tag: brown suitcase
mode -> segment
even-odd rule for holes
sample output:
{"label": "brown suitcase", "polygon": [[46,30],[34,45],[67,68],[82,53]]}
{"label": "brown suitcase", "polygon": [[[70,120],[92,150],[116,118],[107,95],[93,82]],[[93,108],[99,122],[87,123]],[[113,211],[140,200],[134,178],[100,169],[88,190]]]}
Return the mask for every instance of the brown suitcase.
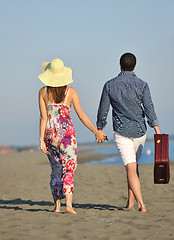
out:
{"label": "brown suitcase", "polygon": [[169,157],[169,147],[168,134],[156,134],[154,135],[155,149],[155,154],[154,173],[154,183],[157,184],[164,184],[169,183],[170,178],[170,174]]}

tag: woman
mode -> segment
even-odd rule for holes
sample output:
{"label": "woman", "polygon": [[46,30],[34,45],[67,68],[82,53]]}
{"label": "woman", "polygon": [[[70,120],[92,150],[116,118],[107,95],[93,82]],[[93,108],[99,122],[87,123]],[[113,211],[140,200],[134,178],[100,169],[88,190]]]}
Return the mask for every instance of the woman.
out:
{"label": "woman", "polygon": [[103,142],[106,137],[103,132],[97,130],[83,111],[80,104],[79,97],[74,88],[66,86],[73,82],[72,77],[72,70],[64,66],[64,63],[59,59],[54,59],[50,62],[43,62],[42,67],[43,73],[38,76],[41,81],[47,86],[40,89],[39,94],[40,120],[40,148],[48,157],[52,169],[50,185],[54,201],[54,212],[60,212],[60,200],[65,197],[66,201],[66,212],[76,214],[76,213],[72,207],[72,202],[74,183],[73,179],[75,170],[77,166],[77,146],[74,127],[70,114],[70,107],[72,102],[74,107],[74,108],[79,118],[95,135],[97,142]]}

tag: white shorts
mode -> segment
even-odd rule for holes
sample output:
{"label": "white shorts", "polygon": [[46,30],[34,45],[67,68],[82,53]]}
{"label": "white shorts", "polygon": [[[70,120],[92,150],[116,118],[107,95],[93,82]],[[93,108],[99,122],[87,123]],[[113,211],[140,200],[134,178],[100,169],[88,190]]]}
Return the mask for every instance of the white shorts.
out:
{"label": "white shorts", "polygon": [[122,136],[114,131],[113,133],[115,142],[116,144],[117,150],[118,148],[119,153],[124,165],[127,165],[128,163],[137,162],[137,164],[139,160],[145,143],[146,138],[146,134],[141,137],[137,138],[130,138]]}

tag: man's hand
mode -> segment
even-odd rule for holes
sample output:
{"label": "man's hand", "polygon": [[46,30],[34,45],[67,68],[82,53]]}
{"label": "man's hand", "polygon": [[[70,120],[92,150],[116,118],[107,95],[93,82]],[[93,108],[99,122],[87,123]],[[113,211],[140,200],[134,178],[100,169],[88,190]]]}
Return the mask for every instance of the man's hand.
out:
{"label": "man's hand", "polygon": [[154,126],[155,133],[157,134],[161,134],[160,131],[159,126]]}

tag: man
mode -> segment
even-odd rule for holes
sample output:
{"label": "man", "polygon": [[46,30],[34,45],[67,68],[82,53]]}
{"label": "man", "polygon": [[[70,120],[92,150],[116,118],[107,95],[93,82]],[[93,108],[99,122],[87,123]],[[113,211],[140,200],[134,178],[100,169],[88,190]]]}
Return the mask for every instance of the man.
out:
{"label": "man", "polygon": [[140,211],[143,212],[148,212],[147,211],[143,202],[138,174],[138,166],[137,164],[146,139],[146,129],[145,117],[146,115],[149,126],[154,128],[156,134],[161,134],[158,125],[158,121],[154,109],[148,84],[137,77],[134,72],[133,72],[136,66],[136,57],[130,53],[124,53],[120,59],[120,67],[121,71],[118,76],[110,80],[104,85],[97,116],[97,128],[102,131],[106,124],[106,121],[110,105],[112,106],[112,116],[114,135],[114,139],[127,173],[128,195],[127,208],[132,209],[134,202],[134,195],[135,197]]}

